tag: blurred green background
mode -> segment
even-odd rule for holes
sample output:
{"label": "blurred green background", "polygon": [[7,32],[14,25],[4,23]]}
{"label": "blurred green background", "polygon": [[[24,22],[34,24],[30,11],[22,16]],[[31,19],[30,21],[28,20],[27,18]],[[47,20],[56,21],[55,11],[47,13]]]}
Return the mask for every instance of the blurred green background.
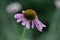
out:
{"label": "blurred green background", "polygon": [[[54,0],[0,0],[0,40],[21,40],[21,38],[24,40],[60,40],[60,11],[58,8],[57,10],[54,4]],[[43,32],[39,32],[36,28],[32,29],[31,27],[28,31],[27,29],[26,31],[23,38],[22,37],[25,26],[22,26],[21,23],[17,23],[15,19],[14,18],[15,13],[7,13],[6,10],[7,5],[8,5],[13,2],[18,2],[22,5],[22,9],[21,10],[31,9],[36,10],[37,14],[39,18],[39,20],[41,20],[46,26],[47,27],[43,29]]]}

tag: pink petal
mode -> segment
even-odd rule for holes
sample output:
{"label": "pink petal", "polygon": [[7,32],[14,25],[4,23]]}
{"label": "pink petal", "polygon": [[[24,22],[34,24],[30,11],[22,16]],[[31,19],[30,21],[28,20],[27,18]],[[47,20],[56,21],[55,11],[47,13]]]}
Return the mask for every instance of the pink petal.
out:
{"label": "pink petal", "polygon": [[24,16],[22,21],[23,21],[27,20],[24,18]]}
{"label": "pink petal", "polygon": [[39,24],[40,28],[43,29],[43,27],[46,27],[42,22],[37,19],[36,18],[36,23]]}
{"label": "pink petal", "polygon": [[41,23],[42,22],[38,23],[38,24],[41,30],[42,28],[43,30],[43,27]]}
{"label": "pink petal", "polygon": [[24,15],[22,14],[17,14],[13,16],[15,17],[13,18],[20,18]]}
{"label": "pink petal", "polygon": [[43,24],[42,26],[45,27],[47,26]]}
{"label": "pink petal", "polygon": [[32,28],[34,28],[34,22],[32,20]]}
{"label": "pink petal", "polygon": [[17,23],[21,22],[23,18],[19,18],[18,20],[17,18]]}
{"label": "pink petal", "polygon": [[38,23],[39,28],[42,29],[43,29],[42,25],[39,21],[37,18],[35,21],[37,25]]}
{"label": "pink petal", "polygon": [[26,25],[26,18],[22,23],[22,25]]}
{"label": "pink petal", "polygon": [[38,18],[37,17],[35,20],[38,24],[39,22]]}
{"label": "pink petal", "polygon": [[40,29],[39,25],[35,22],[36,27],[38,31],[42,32],[42,29]]}
{"label": "pink petal", "polygon": [[43,27],[46,27],[46,25],[45,25],[41,22],[40,22]]}
{"label": "pink petal", "polygon": [[42,22],[38,20],[38,19],[37,17],[34,21],[35,24],[37,29],[42,32],[43,27],[46,27]]}
{"label": "pink petal", "polygon": [[30,29],[30,23],[31,22],[27,21],[26,26],[27,29]]}
{"label": "pink petal", "polygon": [[40,20],[39,23],[43,26],[41,27],[46,27],[46,25],[44,25]]}

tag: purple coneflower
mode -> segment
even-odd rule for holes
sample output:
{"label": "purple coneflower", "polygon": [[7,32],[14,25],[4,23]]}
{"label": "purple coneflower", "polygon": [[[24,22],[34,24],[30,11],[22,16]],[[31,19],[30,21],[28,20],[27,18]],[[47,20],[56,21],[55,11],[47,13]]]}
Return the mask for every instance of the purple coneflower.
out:
{"label": "purple coneflower", "polygon": [[29,29],[30,29],[30,22],[33,24],[31,26],[33,29],[35,24],[37,26],[35,27],[39,30],[38,31],[42,32],[43,27],[47,27],[40,21],[39,20],[35,11],[30,9],[26,10],[21,12],[23,13],[21,13],[14,15],[14,19],[15,17],[17,19],[17,23],[22,22],[22,25],[26,25],[26,28]]}

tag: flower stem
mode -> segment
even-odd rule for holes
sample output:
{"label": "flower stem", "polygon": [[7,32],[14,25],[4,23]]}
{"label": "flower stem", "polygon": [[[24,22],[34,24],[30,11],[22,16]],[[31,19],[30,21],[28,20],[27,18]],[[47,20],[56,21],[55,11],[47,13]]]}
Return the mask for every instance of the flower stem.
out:
{"label": "flower stem", "polygon": [[23,33],[21,39],[22,40],[24,40],[24,36],[26,32],[26,26],[23,31]]}

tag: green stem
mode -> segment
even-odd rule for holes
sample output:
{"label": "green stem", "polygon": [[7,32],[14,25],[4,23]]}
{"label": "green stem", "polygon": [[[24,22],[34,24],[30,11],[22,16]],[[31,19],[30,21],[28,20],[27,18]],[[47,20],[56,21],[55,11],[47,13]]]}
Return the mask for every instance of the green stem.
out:
{"label": "green stem", "polygon": [[21,40],[24,40],[24,36],[26,32],[26,26],[23,31],[22,37]]}

